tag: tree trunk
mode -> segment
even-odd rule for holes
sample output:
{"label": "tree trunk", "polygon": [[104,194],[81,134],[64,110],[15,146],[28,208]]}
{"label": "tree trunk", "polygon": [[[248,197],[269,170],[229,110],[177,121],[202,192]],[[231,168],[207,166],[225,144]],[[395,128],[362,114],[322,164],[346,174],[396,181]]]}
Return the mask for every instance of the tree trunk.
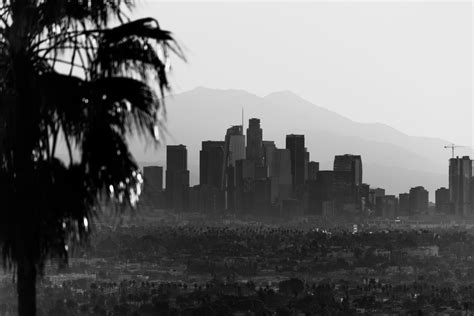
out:
{"label": "tree trunk", "polygon": [[33,261],[26,258],[18,261],[17,270],[17,282],[18,304],[18,316],[36,316],[36,278],[37,274],[36,267]]}

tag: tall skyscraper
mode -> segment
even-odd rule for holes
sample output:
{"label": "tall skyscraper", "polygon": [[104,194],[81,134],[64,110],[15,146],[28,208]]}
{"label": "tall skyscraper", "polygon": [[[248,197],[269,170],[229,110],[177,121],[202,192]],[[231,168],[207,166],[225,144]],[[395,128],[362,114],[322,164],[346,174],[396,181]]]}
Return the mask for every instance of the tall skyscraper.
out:
{"label": "tall skyscraper", "polygon": [[169,145],[167,148],[167,159],[166,182],[166,191],[168,208],[171,208],[177,211],[182,211],[187,210],[189,194],[189,172],[187,169],[187,150],[185,145]]}
{"label": "tall skyscraper", "polygon": [[361,203],[360,188],[362,184],[362,161],[360,155],[352,155],[346,154],[344,155],[336,155],[334,161],[335,183],[335,193],[336,199],[335,201],[338,208],[343,208],[354,211],[361,208]]}
{"label": "tall skyscraper", "polygon": [[269,177],[273,176],[271,174],[271,168],[273,156],[273,154],[276,149],[275,142],[273,141],[263,141],[264,162],[264,164],[265,168],[266,166],[267,172],[267,176]]}
{"label": "tall skyscraper", "polygon": [[246,158],[255,162],[257,166],[262,166],[264,162],[263,133],[262,129],[260,126],[260,120],[256,118],[250,118],[249,121],[249,126],[247,129],[247,139]]}
{"label": "tall skyscraper", "polygon": [[471,214],[472,203],[471,198],[472,167],[472,162],[468,156],[460,157],[450,159],[449,164],[449,186],[451,203],[453,204],[455,215],[460,216],[466,216]]}
{"label": "tall skyscraper", "polygon": [[200,175],[199,177],[201,185],[211,185],[215,187],[220,188],[222,179],[222,167],[221,167],[224,162],[224,149],[225,141],[202,141],[202,148],[200,152],[200,162],[199,166],[200,170]]}
{"label": "tall skyscraper", "polygon": [[304,135],[299,135],[291,134],[286,136],[286,149],[290,150],[291,158],[291,168],[293,191],[296,192],[304,184],[305,180],[305,140]]}
{"label": "tall skyscraper", "polygon": [[243,127],[239,125],[228,128],[225,136],[224,151],[224,159],[222,167],[222,178],[221,187],[225,194],[225,208],[229,210],[235,210],[235,194],[236,178],[235,169],[237,160],[245,159],[245,137],[243,134]]}
{"label": "tall skyscraper", "polygon": [[418,187],[411,188],[409,193],[410,215],[416,215],[426,213],[428,210],[429,198],[429,194],[427,190],[425,190],[425,188],[421,186],[416,186]]}
{"label": "tall skyscraper", "polygon": [[334,165],[334,171],[342,171],[351,173],[352,180],[355,185],[359,186],[363,183],[362,170],[362,161],[360,155],[354,155],[346,154],[344,155],[339,155],[335,156]]}

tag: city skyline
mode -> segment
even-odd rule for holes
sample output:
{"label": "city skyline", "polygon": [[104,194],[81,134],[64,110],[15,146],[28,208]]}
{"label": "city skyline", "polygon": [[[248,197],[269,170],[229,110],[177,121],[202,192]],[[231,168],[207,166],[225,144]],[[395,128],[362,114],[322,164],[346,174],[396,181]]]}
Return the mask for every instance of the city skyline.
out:
{"label": "city skyline", "polygon": [[[201,140],[212,140],[224,129],[236,124],[241,124],[243,104],[245,117],[260,117],[265,127],[264,139],[274,139],[276,146],[284,146],[284,134],[306,134],[308,150],[312,152],[314,159],[320,162],[322,169],[331,167],[333,155],[348,153],[359,153],[365,157],[366,177],[374,184],[385,187],[389,192],[396,193],[405,188],[418,185],[421,178],[425,180],[430,191],[434,191],[441,185],[448,186],[448,177],[445,163],[451,156],[451,150],[443,148],[450,142],[431,138],[410,137],[390,127],[379,124],[360,124],[329,110],[315,105],[294,94],[287,92],[274,93],[264,98],[260,98],[244,91],[199,88],[185,93],[179,94],[167,100],[168,121],[167,126],[171,136],[167,135],[163,146],[150,147],[143,153],[143,143],[135,142],[132,146],[132,150],[141,152],[137,153],[137,160],[143,165],[165,162],[165,144],[186,144],[189,149],[189,160],[192,184],[198,184],[198,170],[199,148]],[[466,148],[455,148],[455,155],[471,155],[471,150]],[[293,119],[302,116],[307,118],[306,122],[299,124]],[[282,122],[280,113],[287,111],[286,120]]]}
{"label": "city skyline", "polygon": [[[269,198],[272,204],[274,201],[285,202],[279,199],[281,170],[287,169],[291,173],[292,193],[285,193],[285,199],[289,198],[303,200],[303,190],[314,196],[331,196],[331,200],[340,200],[349,203],[360,200],[361,196],[366,196],[366,200],[374,205],[376,214],[398,214],[399,202],[401,211],[411,215],[414,209],[418,212],[427,212],[429,203],[436,201],[436,210],[451,210],[456,214],[469,214],[471,207],[470,198],[467,198],[466,210],[459,212],[455,193],[460,191],[453,181],[455,174],[452,164],[460,159],[470,167],[463,172],[467,180],[466,194],[471,196],[471,181],[473,181],[472,189],[474,190],[473,162],[466,156],[449,159],[449,200],[440,192],[447,189],[441,185],[431,193],[424,188],[422,184],[409,188],[409,193],[400,192],[395,195],[386,194],[384,188],[375,187],[363,181],[362,155],[344,154],[335,156],[333,168],[326,170],[319,170],[319,162],[310,160],[310,153],[305,146],[305,135],[286,134],[286,148],[278,149],[273,140],[265,140],[260,118],[248,118],[247,134],[244,133],[243,125],[235,125],[228,128],[223,141],[217,137],[213,140],[202,140],[199,163],[199,184],[192,186],[189,181],[189,170],[183,185],[198,194],[204,185],[207,195],[210,188],[215,189],[213,200],[225,201],[221,208],[235,212],[238,206],[228,206],[229,197],[232,205],[237,201],[236,194],[242,194],[242,188],[254,185],[255,181],[268,179]],[[169,168],[174,169],[177,161],[183,165],[182,169],[187,169],[187,159],[188,153],[186,145],[167,145],[166,176]],[[283,150],[288,152],[287,165],[282,169],[278,153]],[[169,159],[170,151],[174,151],[178,147],[184,155],[182,159]],[[335,187],[328,193],[319,193],[320,190],[326,190],[324,186]],[[224,197],[219,197],[219,191],[231,192]],[[403,202],[402,197],[410,200]],[[222,176],[223,182],[218,180]],[[165,180],[168,184],[168,175]],[[161,171],[161,183],[163,174]]]}

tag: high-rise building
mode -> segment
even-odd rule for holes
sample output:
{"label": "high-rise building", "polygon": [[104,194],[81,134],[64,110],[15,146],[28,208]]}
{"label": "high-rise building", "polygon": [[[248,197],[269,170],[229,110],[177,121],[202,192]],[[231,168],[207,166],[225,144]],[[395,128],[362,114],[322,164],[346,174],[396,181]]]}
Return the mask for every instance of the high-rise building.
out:
{"label": "high-rise building", "polygon": [[435,206],[436,212],[440,213],[451,214],[450,192],[448,188],[443,187],[438,189],[435,192]]}
{"label": "high-rise building", "polygon": [[163,200],[163,167],[159,166],[146,166],[143,168],[144,180],[143,197],[141,200],[142,204],[151,209],[161,208],[167,204]]}
{"label": "high-rise building", "polygon": [[291,156],[291,167],[292,181],[293,191],[296,192],[300,190],[301,186],[303,186],[305,181],[305,156],[306,158],[305,149],[305,140],[304,135],[299,135],[291,134],[286,136],[286,149],[290,150]]}
{"label": "high-rise building", "polygon": [[351,213],[361,209],[362,206],[361,201],[360,191],[362,183],[362,163],[360,155],[351,155],[347,154],[345,155],[336,155],[334,161],[335,183],[335,201],[338,209],[344,209]]}
{"label": "high-rise building", "polygon": [[429,198],[429,194],[427,190],[425,190],[425,188],[421,186],[416,186],[418,187],[411,188],[409,193],[410,215],[417,215],[426,213],[428,210]]}
{"label": "high-rise building", "polygon": [[221,187],[222,175],[222,169],[221,167],[224,161],[224,149],[225,141],[202,141],[202,149],[200,152],[200,185],[210,185],[219,188]]}
{"label": "high-rise building", "polygon": [[361,185],[363,181],[362,164],[361,155],[354,155],[346,154],[344,155],[336,155],[334,162],[334,171],[350,172],[354,185],[359,186]]}
{"label": "high-rise building", "polygon": [[410,214],[410,194],[408,193],[400,193],[399,196],[399,206],[398,215],[401,216],[409,216]]}
{"label": "high-rise building", "polygon": [[250,118],[249,121],[249,126],[247,129],[247,139],[246,158],[255,162],[257,166],[262,166],[264,163],[263,132],[260,126],[260,120],[256,118]]}
{"label": "high-rise building", "polygon": [[245,159],[245,137],[243,134],[243,127],[239,125],[228,128],[225,136],[224,151],[224,159],[222,167],[222,177],[221,188],[224,192],[225,196],[224,200],[225,202],[225,209],[233,211],[235,208],[235,191],[236,179],[235,168],[237,160]]}
{"label": "high-rise building", "polygon": [[292,190],[291,158],[291,154],[290,150],[286,149],[274,149],[272,157],[272,162],[270,167],[271,183],[272,183],[271,190],[271,196],[272,202],[280,202],[284,199],[290,198]]}
{"label": "high-rise building", "polygon": [[267,176],[270,177],[272,176],[270,172],[271,167],[272,163],[273,153],[276,149],[275,142],[273,141],[263,141],[264,162],[264,164],[267,168]]}
{"label": "high-rise building", "polygon": [[471,194],[472,162],[469,156],[460,157],[450,159],[449,168],[449,180],[450,200],[453,205],[455,215],[460,216],[466,216],[471,214]]}
{"label": "high-rise building", "polygon": [[208,212],[215,213],[223,208],[223,202],[224,194],[221,189],[222,173],[222,166],[224,162],[224,151],[225,141],[202,141],[202,149],[200,152],[200,185],[195,187],[194,188],[194,197],[197,197],[198,204],[195,199],[194,203],[194,207],[201,212]]}
{"label": "high-rise building", "polygon": [[187,150],[185,145],[169,145],[167,148],[167,159],[166,182],[166,187],[167,203],[168,207],[177,211],[182,211],[187,210],[189,194],[189,172],[187,169]]}

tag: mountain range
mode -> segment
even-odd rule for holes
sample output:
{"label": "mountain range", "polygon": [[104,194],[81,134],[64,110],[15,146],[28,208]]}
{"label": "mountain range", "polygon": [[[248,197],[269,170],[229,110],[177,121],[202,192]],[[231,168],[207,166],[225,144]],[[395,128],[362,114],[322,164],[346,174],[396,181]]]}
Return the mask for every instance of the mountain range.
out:
{"label": "mountain range", "polygon": [[[356,122],[323,107],[314,104],[289,91],[277,92],[261,97],[242,90],[222,90],[199,87],[190,91],[173,95],[166,99],[166,125],[167,133],[163,145],[158,148],[144,148],[144,142],[136,139],[132,142],[132,151],[142,166],[152,164],[165,165],[166,151],[164,144],[184,144],[188,149],[188,164],[191,174],[191,184],[197,184],[199,177],[199,151],[203,140],[223,140],[227,128],[232,125],[240,125],[242,121],[242,109],[244,109],[244,128],[247,128],[249,118],[255,117],[260,119],[264,140],[274,140],[278,148],[284,148],[286,134],[304,134],[311,160],[320,162],[320,170],[331,170],[334,156],[338,154],[361,154],[363,163],[364,182],[372,186],[385,188],[388,194],[396,194],[407,191],[414,186],[422,185],[430,191],[430,200],[434,200],[434,189],[448,185],[448,160],[452,152],[443,148],[451,142],[442,139],[410,136],[384,124]],[[409,115],[409,113],[400,113],[400,115]]]}

